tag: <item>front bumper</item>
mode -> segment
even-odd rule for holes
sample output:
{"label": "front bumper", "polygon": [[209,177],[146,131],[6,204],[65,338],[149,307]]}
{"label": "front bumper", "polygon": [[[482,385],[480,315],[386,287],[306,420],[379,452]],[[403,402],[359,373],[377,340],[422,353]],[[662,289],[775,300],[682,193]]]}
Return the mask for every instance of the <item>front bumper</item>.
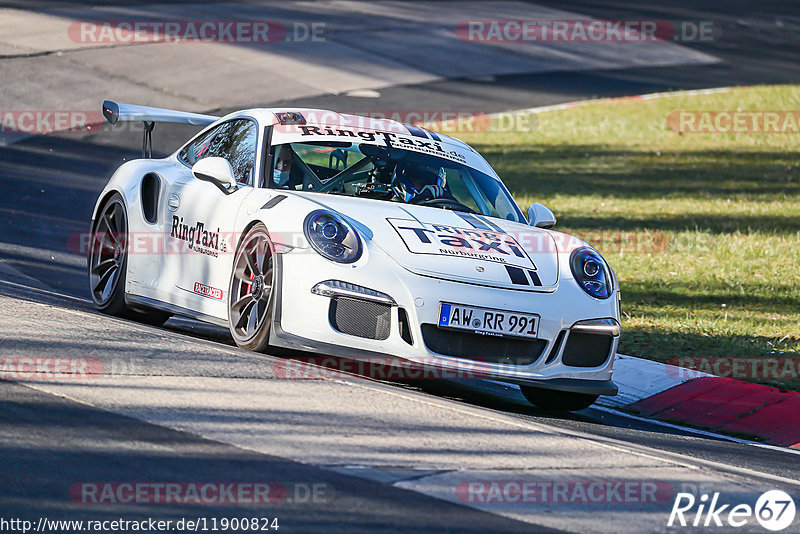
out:
{"label": "front bumper", "polygon": [[[275,289],[277,298],[270,341],[273,346],[353,359],[378,360],[391,356],[423,365],[459,371],[466,369],[482,378],[569,392],[614,396],[618,389],[611,379],[613,362],[619,337],[617,304],[614,298],[597,301],[586,296],[576,285],[569,287],[565,284],[550,292],[534,293],[477,286],[416,275],[403,269],[382,253],[373,249],[368,260],[369,266],[340,265],[326,260],[311,252],[298,250],[277,256],[279,277]],[[423,340],[422,325],[437,325],[440,301],[445,301],[539,314],[541,318],[538,336],[544,348],[533,363],[522,365],[454,357],[432,351]],[[331,300],[336,294],[312,294],[312,288],[327,279],[338,280],[376,290],[391,296],[391,324],[384,339],[369,339],[340,332],[331,324]],[[598,365],[577,367],[564,362],[568,339],[573,332],[585,335],[602,334],[595,326],[578,323],[597,318],[616,320],[616,328],[605,330],[609,336],[608,355]],[[400,327],[400,309],[406,314],[410,335],[404,336]]]}

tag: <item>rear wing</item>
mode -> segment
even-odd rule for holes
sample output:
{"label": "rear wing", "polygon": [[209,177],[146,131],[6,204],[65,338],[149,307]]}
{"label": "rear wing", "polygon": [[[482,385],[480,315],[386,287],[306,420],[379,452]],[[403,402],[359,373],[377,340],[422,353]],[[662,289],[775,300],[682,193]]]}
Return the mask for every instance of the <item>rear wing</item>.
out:
{"label": "rear wing", "polygon": [[144,125],[144,131],[142,153],[142,157],[152,157],[152,131],[156,123],[165,123],[180,124],[204,127],[216,121],[221,117],[151,107],[117,103],[106,99],[103,104],[102,110],[105,118],[112,125],[120,121],[129,122],[142,121]]}

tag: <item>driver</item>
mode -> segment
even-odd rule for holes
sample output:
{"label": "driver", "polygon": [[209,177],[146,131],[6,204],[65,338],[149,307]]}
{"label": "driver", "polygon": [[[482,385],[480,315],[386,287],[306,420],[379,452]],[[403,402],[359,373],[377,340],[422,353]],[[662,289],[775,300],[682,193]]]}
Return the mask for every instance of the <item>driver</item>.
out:
{"label": "driver", "polygon": [[289,144],[283,144],[276,155],[273,173],[273,182],[275,186],[281,187],[288,186],[292,175],[293,165],[293,150]]}
{"label": "driver", "polygon": [[451,198],[446,188],[446,176],[444,168],[440,167],[437,171],[422,167],[413,168],[399,164],[396,168],[392,182],[392,188],[397,196],[406,203],[419,203],[438,198]]}

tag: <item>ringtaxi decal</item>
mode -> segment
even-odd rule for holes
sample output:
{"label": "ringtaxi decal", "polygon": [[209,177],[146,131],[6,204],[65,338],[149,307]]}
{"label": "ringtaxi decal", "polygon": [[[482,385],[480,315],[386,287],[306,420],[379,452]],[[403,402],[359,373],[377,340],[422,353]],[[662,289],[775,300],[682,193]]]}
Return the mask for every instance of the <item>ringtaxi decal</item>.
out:
{"label": "ringtaxi decal", "polygon": [[416,152],[442,157],[462,163],[466,163],[466,157],[458,151],[445,149],[441,142],[433,140],[426,140],[413,137],[403,136],[393,133],[385,133],[387,140],[387,144]]}
{"label": "ringtaxi decal", "polygon": [[[466,163],[466,157],[458,151],[445,148],[441,142],[433,139],[401,135],[391,132],[358,131],[346,128],[335,128],[327,126],[299,126],[302,137],[313,136],[336,137],[350,139],[359,138],[365,142],[375,143],[383,140],[385,145],[445,158],[462,163]],[[295,125],[283,126],[288,131],[297,128]]]}
{"label": "ringtaxi decal", "polygon": [[218,257],[219,252],[227,252],[227,245],[224,241],[220,244],[220,229],[218,228],[214,231],[207,229],[204,222],[198,222],[194,225],[184,224],[184,218],[173,215],[170,237],[187,242],[189,248],[199,253],[208,255],[214,257]]}
{"label": "ringtaxi decal", "polygon": [[536,270],[536,267],[516,239],[509,234],[488,230],[473,228],[461,228],[444,225],[422,223],[414,220],[396,219],[386,219],[395,229],[411,252],[417,254],[427,254],[462,257],[487,261]]}
{"label": "ringtaxi decal", "polygon": [[739,528],[753,523],[753,519],[764,528],[771,531],[782,531],[793,523],[796,512],[795,502],[790,495],[780,490],[771,490],[762,494],[756,501],[754,507],[746,503],[722,503],[720,492],[704,493],[697,497],[691,493],[681,492],[677,494],[666,526],[697,527],[728,527]]}

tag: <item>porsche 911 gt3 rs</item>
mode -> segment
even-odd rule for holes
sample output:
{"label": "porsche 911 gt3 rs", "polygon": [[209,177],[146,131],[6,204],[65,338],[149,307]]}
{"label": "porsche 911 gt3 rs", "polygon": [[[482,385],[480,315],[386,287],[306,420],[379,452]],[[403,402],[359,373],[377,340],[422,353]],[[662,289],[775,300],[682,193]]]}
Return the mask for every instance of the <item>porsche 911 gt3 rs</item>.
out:
{"label": "porsche 911 gt3 rs", "polygon": [[[552,230],[556,220],[549,208],[532,203],[525,217],[494,170],[476,151],[462,141],[421,127],[315,109],[251,109],[217,117],[105,101],[102,109],[108,121],[144,121],[143,157],[120,165],[100,194],[93,212],[88,266],[91,295],[98,310],[159,325],[175,314],[228,327],[237,346],[256,351],[279,347],[356,359],[393,357],[447,369],[469,368],[484,377],[518,384],[531,403],[550,409],[576,410],[590,406],[599,396],[617,394],[611,375],[620,330],[618,281],[612,269],[595,249],[579,239]],[[175,153],[161,160],[148,157],[152,127],[159,122],[190,124],[204,128]]]}

